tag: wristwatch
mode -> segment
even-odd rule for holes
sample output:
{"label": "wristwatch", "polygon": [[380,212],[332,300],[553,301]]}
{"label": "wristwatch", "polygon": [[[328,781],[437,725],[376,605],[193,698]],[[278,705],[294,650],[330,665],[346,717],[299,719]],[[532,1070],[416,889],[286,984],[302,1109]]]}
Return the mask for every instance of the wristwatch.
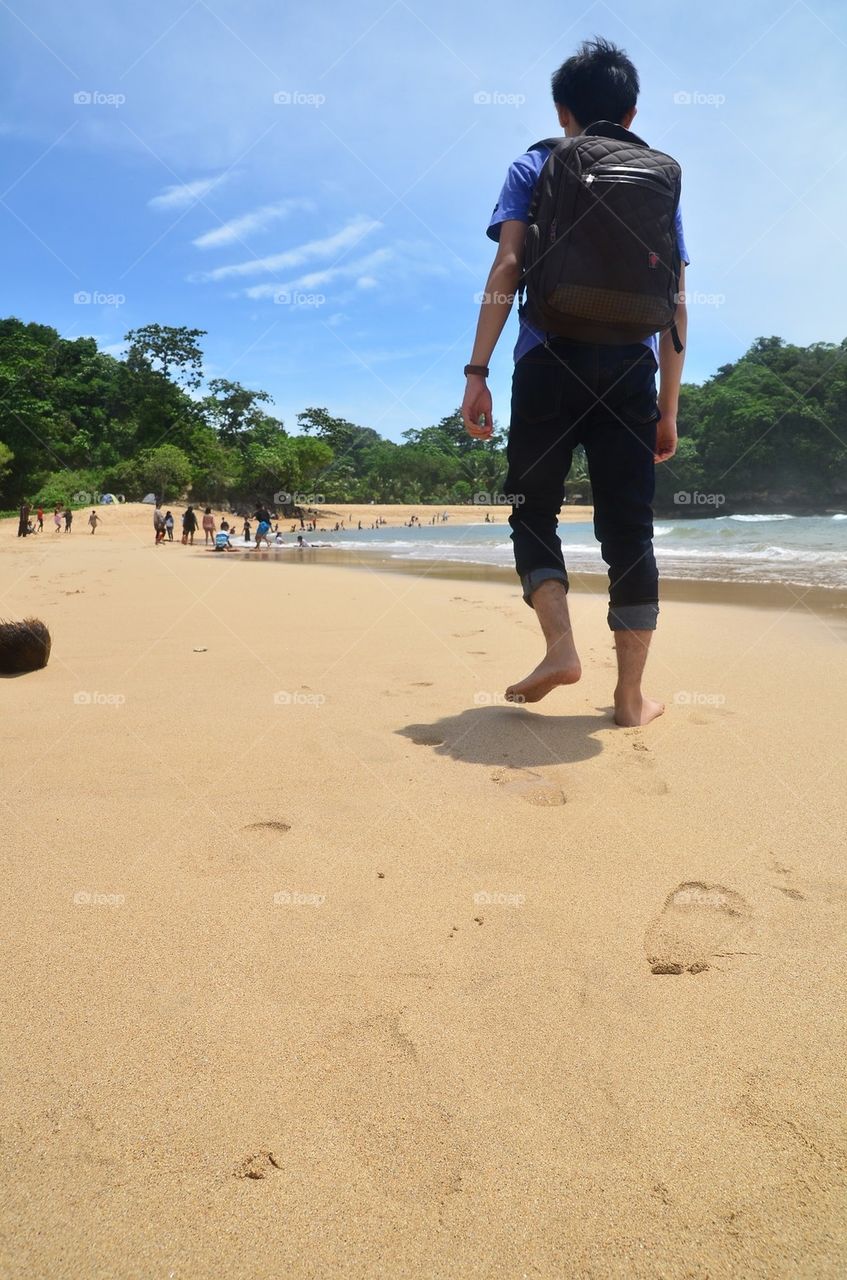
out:
{"label": "wristwatch", "polygon": [[467,364],[464,368],[464,374],[466,377],[472,375],[481,376],[486,378],[490,375],[488,366]]}

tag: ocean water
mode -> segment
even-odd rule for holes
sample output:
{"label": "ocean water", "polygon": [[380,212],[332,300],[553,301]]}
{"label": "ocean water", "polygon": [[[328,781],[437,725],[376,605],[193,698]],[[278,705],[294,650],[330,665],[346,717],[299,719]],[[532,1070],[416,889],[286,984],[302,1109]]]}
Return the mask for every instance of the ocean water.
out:
{"label": "ocean water", "polygon": [[[666,578],[761,583],[787,583],[800,586],[847,588],[847,512],[819,517],[796,517],[788,515],[736,515],[678,521],[658,520],[655,526],[655,551],[661,574]],[[442,560],[479,565],[512,566],[512,549],[504,516],[495,524],[444,524],[409,528],[393,525],[381,529],[305,535],[310,542],[352,551],[361,550],[399,560]],[[606,574],[590,522],[560,524],[559,531],[568,568],[575,572]]]}

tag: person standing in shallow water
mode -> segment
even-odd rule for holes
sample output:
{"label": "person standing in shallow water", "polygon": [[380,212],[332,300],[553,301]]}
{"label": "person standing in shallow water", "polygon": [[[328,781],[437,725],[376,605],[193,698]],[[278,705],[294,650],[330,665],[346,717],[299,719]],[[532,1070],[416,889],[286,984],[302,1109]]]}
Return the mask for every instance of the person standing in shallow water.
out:
{"label": "person standing in shallow water", "polygon": [[[652,543],[654,466],[673,457],[677,443],[677,414],[687,323],[684,295],[687,254],[678,202],[679,166],[631,132],[640,85],[636,69],[623,50],[600,38],[586,44],[553,75],[553,100],[565,137],[537,144],[511,165],[486,232],[499,245],[483,297],[462,407],[465,429],[476,440],[492,435],[492,399],[486,384],[489,362],[520,285],[528,280],[528,305],[520,308],[504,491],[512,500],[512,539],[525,602],[535,610],[546,644],[546,656],[526,678],[506,688],[507,701],[535,703],[557,687],[577,682],[582,674],[568,610],[568,578],[556,527],[574,447],[584,444],[592,487],[595,533],[609,569],[610,594],[608,624],[615,638],[618,674],[614,697],[614,721],[624,726],[645,725],[663,712],[663,704],[642,694],[642,676],[658,613],[658,577]],[[662,307],[677,303],[672,326],[650,337],[620,306],[612,333],[596,315],[597,299],[606,308],[628,297],[651,305],[649,266],[668,287]],[[565,338],[546,331],[529,302],[539,279],[536,269],[524,272],[525,250],[547,235],[537,263],[556,263],[561,247],[567,246],[573,283],[561,274],[558,287],[541,295],[550,323],[561,321],[566,306]],[[534,221],[538,209],[552,210],[556,190],[584,201],[586,210],[575,221],[562,215],[542,228]],[[596,138],[607,142],[606,156],[623,143],[627,164],[586,170],[596,185],[589,187],[573,158],[604,153]],[[627,225],[651,209],[662,208],[649,232],[664,250],[643,255],[644,238]],[[599,275],[625,262],[645,293],[630,294],[622,277],[614,280],[616,291],[605,289]],[[603,212],[613,193],[618,205],[614,220]],[[572,260],[580,236],[585,256]],[[644,203],[644,187],[651,189],[653,205]],[[584,149],[577,153],[565,145],[569,139]],[[557,314],[558,294],[566,299]]]}

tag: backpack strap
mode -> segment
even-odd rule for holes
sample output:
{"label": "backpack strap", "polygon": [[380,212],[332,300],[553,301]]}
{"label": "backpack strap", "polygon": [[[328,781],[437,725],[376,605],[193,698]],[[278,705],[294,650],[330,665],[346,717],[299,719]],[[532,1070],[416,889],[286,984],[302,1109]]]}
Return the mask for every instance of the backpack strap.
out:
{"label": "backpack strap", "polygon": [[545,149],[550,151],[555,150],[558,145],[570,141],[566,136],[562,135],[561,136],[539,140],[531,145],[527,150],[532,151],[539,149]]}
{"label": "backpack strap", "polygon": [[648,147],[648,143],[637,135],[620,125],[604,120],[595,122],[583,130],[583,135],[599,136],[611,138]]}
{"label": "backpack strap", "polygon": [[[609,121],[599,120],[586,127],[580,135],[576,135],[576,138],[584,136],[601,136],[616,139],[638,145],[649,147],[648,143],[638,135],[618,124]],[[553,150],[562,143],[576,140],[563,135],[559,136],[540,140],[532,144],[528,149],[530,151],[542,148]]]}
{"label": "backpack strap", "polygon": [[[563,135],[556,137],[539,140],[527,148],[528,152],[539,150],[545,150],[551,153],[562,143],[570,140]],[[523,273],[518,283],[517,298],[519,316],[523,311],[526,288]],[[537,200],[537,187],[530,205],[530,216],[534,212]]]}

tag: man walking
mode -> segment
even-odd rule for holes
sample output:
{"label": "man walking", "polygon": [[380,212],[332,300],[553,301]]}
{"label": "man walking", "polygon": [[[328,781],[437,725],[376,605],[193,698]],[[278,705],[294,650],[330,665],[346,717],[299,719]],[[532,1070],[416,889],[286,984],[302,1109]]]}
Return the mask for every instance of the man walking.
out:
{"label": "man walking", "polygon": [[539,143],[511,165],[487,231],[499,245],[485,290],[462,406],[465,427],[473,438],[488,439],[493,428],[487,366],[520,286],[526,289],[515,356],[505,493],[512,496],[512,541],[525,601],[534,608],[546,643],[546,655],[529,676],[506,689],[506,698],[519,702],[536,702],[558,686],[576,682],[582,675],[567,604],[568,577],[556,529],[574,447],[584,445],[593,492],[595,533],[609,571],[609,625],[615,637],[618,671],[614,700],[617,724],[642,726],[661,714],[664,705],[642,694],[641,679],[658,614],[658,576],[652,548],[654,465],[673,457],[677,441],[676,419],[687,323],[684,301],[684,269],[688,261],[679,209],[680,166],[630,131],[640,85],[636,69],[623,50],[600,38],[586,43],[553,76],[553,99],[565,136]]}

